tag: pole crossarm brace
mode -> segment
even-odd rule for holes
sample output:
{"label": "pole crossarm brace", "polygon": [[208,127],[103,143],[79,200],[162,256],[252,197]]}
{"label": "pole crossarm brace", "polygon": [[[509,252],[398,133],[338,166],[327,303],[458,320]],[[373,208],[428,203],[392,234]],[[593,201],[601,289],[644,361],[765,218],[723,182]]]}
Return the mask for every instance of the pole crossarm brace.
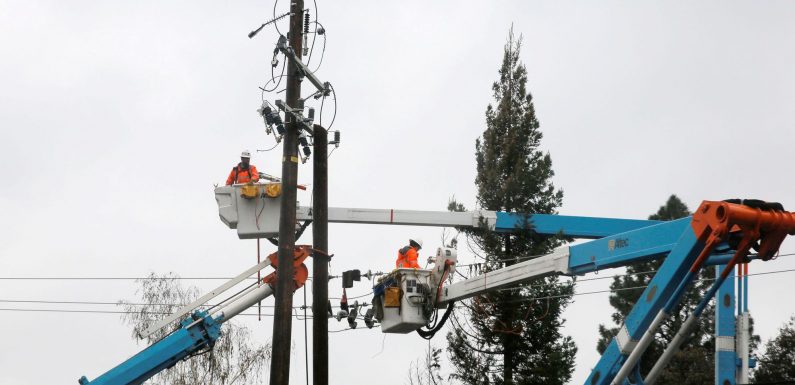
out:
{"label": "pole crossarm brace", "polygon": [[307,78],[323,96],[328,96],[331,91],[329,82],[322,82],[300,59],[292,48],[288,44],[287,38],[281,35],[277,43],[277,48],[281,52],[292,62],[297,66],[299,74]]}
{"label": "pole crossarm brace", "polygon": [[314,118],[314,109],[309,107],[309,116],[305,118],[302,114],[303,110],[298,108],[293,108],[287,105],[282,100],[276,100],[275,103],[276,106],[287,114],[293,117],[294,121],[300,123],[302,130],[308,131],[311,136],[314,128],[313,126]]}

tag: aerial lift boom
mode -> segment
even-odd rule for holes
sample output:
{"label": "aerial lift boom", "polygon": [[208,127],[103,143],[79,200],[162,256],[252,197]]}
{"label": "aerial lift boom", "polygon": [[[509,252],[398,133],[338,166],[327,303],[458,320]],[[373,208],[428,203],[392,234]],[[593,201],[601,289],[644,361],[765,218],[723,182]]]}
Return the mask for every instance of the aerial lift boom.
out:
{"label": "aerial lift boom", "polygon": [[[664,367],[688,335],[692,326],[716,292],[725,290],[729,305],[733,303],[733,289],[724,289],[735,265],[756,259],[769,260],[778,250],[785,236],[795,234],[795,214],[783,210],[781,205],[752,200],[732,200],[722,202],[704,201],[693,216],[668,222],[539,214],[522,214],[490,211],[450,212],[340,208],[329,208],[329,222],[454,227],[478,227],[500,232],[529,231],[549,235],[559,234],[592,241],[556,249],[552,254],[519,263],[459,282],[443,285],[440,264],[446,269],[455,267],[455,253],[448,259],[441,258],[443,248],[437,255],[436,268],[427,275],[412,274],[400,285],[400,292],[414,290],[411,296],[401,296],[400,310],[392,313],[403,317],[396,321],[385,312],[382,331],[404,333],[422,327],[421,322],[406,315],[403,306],[425,306],[417,293],[428,292],[426,296],[438,308],[456,301],[549,275],[565,275],[574,276],[643,261],[665,259],[586,382],[591,385],[653,384]],[[720,266],[718,277],[644,381],[639,370],[639,361],[662,322],[673,312],[701,269],[710,265]],[[232,186],[215,189],[221,220],[231,228],[236,229],[240,238],[254,238],[271,236],[268,222],[278,222],[278,212],[266,213],[267,220],[259,222],[259,214],[278,204],[279,197],[261,197],[263,202],[242,199]],[[718,335],[716,360],[740,361],[747,374],[748,357],[737,358],[733,334]],[[716,383],[735,384],[733,365],[717,364]],[[297,220],[312,220],[311,208],[299,206]],[[724,323],[736,320],[718,316],[716,331],[726,329]],[[251,210],[260,204],[259,212]]]}
{"label": "aerial lift boom", "polygon": [[[183,307],[175,313],[145,331],[144,334],[150,335],[184,317],[175,330],[160,340],[92,381],[83,376],[79,380],[79,385],[135,385],[140,384],[163,370],[171,367],[180,361],[212,348],[222,332],[221,325],[274,293],[271,283],[275,281],[276,272],[272,273],[259,282],[250,283],[241,290],[214,305],[202,310],[195,310],[247,279],[253,274],[270,265],[277,269],[276,253],[272,253],[262,262],[256,265],[192,303]],[[303,262],[309,254],[310,246],[298,246],[295,250],[294,264],[296,268],[295,281],[295,289],[302,287],[308,276],[308,271]]]}
{"label": "aerial lift boom", "polygon": [[[693,216],[669,222],[537,214],[524,214],[484,211],[458,213],[422,211],[329,208],[329,222],[464,227],[478,227],[500,232],[532,231],[539,234],[560,235],[591,240],[587,242],[558,248],[551,254],[528,260],[455,283],[446,283],[457,262],[455,250],[440,247],[432,270],[397,269],[395,282],[401,293],[398,308],[391,311],[382,302],[380,310],[385,311],[379,319],[384,332],[404,333],[420,329],[427,323],[429,306],[451,310],[453,302],[551,275],[574,276],[649,260],[665,258],[662,264],[585,383],[592,385],[654,384],[662,369],[679,347],[710,300],[732,274],[735,265],[756,259],[769,260],[775,255],[786,236],[795,234],[795,213],[785,211],[778,205],[756,201],[728,202],[704,201]],[[275,252],[269,258],[147,330],[151,334],[189,314],[174,331],[141,352],[92,381],[82,377],[80,385],[139,384],[180,361],[211,348],[220,335],[222,324],[273,293],[271,286],[275,273],[209,308],[199,309],[209,301],[268,265],[276,265]],[[243,198],[238,190],[241,186],[226,186],[215,189],[221,218],[230,228],[236,228],[240,238],[256,238],[273,236],[271,224],[278,223],[279,197],[262,195],[251,199]],[[719,265],[721,273],[650,372],[642,379],[638,363],[662,322],[674,311],[701,268],[710,265]],[[302,262],[310,254],[308,245],[295,250],[295,288],[303,285],[309,273]],[[312,220],[311,208],[298,207],[298,220]],[[733,343],[722,342],[717,342],[736,359]],[[735,384],[733,377],[721,383]],[[260,221],[263,211],[267,215]]]}

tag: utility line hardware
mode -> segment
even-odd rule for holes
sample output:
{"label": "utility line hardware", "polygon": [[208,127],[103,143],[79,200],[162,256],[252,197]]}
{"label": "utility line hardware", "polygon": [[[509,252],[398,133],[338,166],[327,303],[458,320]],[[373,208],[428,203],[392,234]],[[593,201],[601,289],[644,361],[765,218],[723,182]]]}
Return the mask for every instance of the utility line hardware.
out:
{"label": "utility line hardware", "polygon": [[302,129],[299,133],[299,143],[302,147],[303,154],[301,157],[302,163],[306,162],[311,154],[311,144],[310,139],[313,132],[313,125],[315,112],[314,108],[308,108],[308,116],[304,117],[302,114],[303,109],[292,108],[280,100],[276,100],[275,103],[278,108],[285,112],[285,114],[291,116],[294,121],[298,123]]}
{"label": "utility line hardware", "polygon": [[288,12],[283,14],[265,22],[261,26],[254,30],[249,33],[248,36],[251,39],[257,35],[264,27],[288,16],[292,16],[292,12]]}
{"label": "utility line hardware", "polygon": [[317,90],[321,92],[323,96],[329,96],[331,92],[330,83],[320,81],[314,74],[300,59],[293,50],[287,43],[287,38],[281,35],[277,43],[277,48],[290,60],[298,67],[299,75],[306,77],[316,88]]}
{"label": "utility line hardware", "polygon": [[[263,102],[262,106],[257,110],[258,114],[264,119],[266,126],[266,134],[270,134],[273,132],[276,139],[277,143],[280,143],[283,136],[285,132],[285,128],[284,123],[281,118],[278,112],[274,112],[269,106],[267,102]],[[273,127],[275,127],[275,132],[273,128]]]}

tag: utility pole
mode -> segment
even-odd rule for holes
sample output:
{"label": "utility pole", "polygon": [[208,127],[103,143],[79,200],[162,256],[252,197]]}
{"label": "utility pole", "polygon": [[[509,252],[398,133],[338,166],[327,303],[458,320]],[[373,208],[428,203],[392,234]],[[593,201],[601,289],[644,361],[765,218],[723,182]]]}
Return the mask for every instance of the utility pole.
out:
{"label": "utility pole", "polygon": [[[272,340],[272,357],[270,373],[270,385],[289,385],[291,342],[293,294],[294,288],[294,270],[293,263],[295,242],[296,220],[298,149],[298,138],[299,123],[293,117],[286,114],[288,121],[283,143],[282,176],[282,200],[279,227],[278,271],[275,293],[275,309]],[[303,0],[291,0],[290,26],[288,36],[289,43],[296,54],[302,52]],[[286,104],[290,107],[296,108],[300,99],[301,81],[296,63],[291,60],[287,62]]]}
{"label": "utility pole", "polygon": [[314,125],[313,188],[313,228],[313,278],[312,282],[313,296],[313,385],[328,385],[328,380],[328,264],[329,260],[328,245],[328,134],[325,128],[319,125]]}

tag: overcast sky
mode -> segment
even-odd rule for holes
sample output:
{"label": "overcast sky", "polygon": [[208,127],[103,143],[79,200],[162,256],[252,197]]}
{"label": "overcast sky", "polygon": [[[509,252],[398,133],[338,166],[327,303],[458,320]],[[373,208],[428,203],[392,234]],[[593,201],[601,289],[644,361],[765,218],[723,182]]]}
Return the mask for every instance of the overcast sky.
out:
{"label": "overcast sky", "polygon": [[[330,202],[331,206],[443,210],[451,196],[474,208],[474,141],[485,128],[484,116],[510,24],[525,38],[522,54],[544,136],[541,147],[552,155],[556,183],[565,193],[561,214],[645,219],[675,192],[693,209],[704,199],[751,197],[782,202],[786,208],[795,208],[795,186],[792,182],[795,90],[795,3],[780,1],[750,2],[470,2],[336,2],[318,0],[320,22],[327,28],[328,43],[318,77],[333,84],[338,96],[338,112],[333,128],[342,131],[342,146],[330,157]],[[218,220],[212,185],[223,181],[242,149],[267,149],[275,145],[255,111],[262,101],[258,87],[270,78],[270,60],[277,33],[269,27],[251,41],[245,35],[271,16],[273,1],[222,3],[210,1],[0,1],[0,180],[0,277],[132,277],[172,271],[186,277],[232,277],[255,262],[255,241],[241,241]],[[4,309],[48,309],[119,310],[112,306],[0,303],[0,326],[4,332],[0,361],[0,384],[73,384],[83,374],[92,379],[143,348],[132,340],[117,315],[9,311]],[[367,378],[386,384],[403,384],[411,362],[421,358],[428,344],[415,335],[384,335],[376,330],[357,330],[330,335],[330,384]],[[330,225],[331,274],[351,269],[390,270],[397,249],[411,236],[423,237],[429,253],[441,244],[442,229],[361,225]],[[29,281],[0,279],[0,300],[107,301],[136,298],[132,281]],[[607,294],[577,296],[566,313],[565,334],[573,336],[579,348],[573,383],[582,383],[598,359],[595,349],[598,324],[611,322]],[[758,334],[768,340],[795,310],[795,304],[781,295],[795,275],[785,273],[752,277],[750,304]],[[291,377],[296,385],[304,382],[303,326],[295,322]],[[252,163],[265,173],[280,174],[281,148],[255,154]],[[752,263],[751,273],[795,268],[795,258],[783,257],[777,261]],[[242,317],[260,343],[271,340],[272,323]],[[610,279],[580,283],[578,293],[606,289]],[[299,182],[311,183],[311,166],[299,167]],[[366,294],[369,285],[362,281],[348,295]],[[323,122],[331,120],[333,103],[325,103]],[[188,281],[206,290],[221,282]],[[339,281],[331,281],[331,296],[341,295]],[[795,252],[795,242],[787,240],[781,252]],[[441,334],[431,342],[436,348],[447,345]],[[299,201],[308,205],[310,193],[300,192]],[[330,330],[346,326],[331,320]],[[464,264],[472,258],[461,249]],[[310,231],[300,241],[311,242]]]}

